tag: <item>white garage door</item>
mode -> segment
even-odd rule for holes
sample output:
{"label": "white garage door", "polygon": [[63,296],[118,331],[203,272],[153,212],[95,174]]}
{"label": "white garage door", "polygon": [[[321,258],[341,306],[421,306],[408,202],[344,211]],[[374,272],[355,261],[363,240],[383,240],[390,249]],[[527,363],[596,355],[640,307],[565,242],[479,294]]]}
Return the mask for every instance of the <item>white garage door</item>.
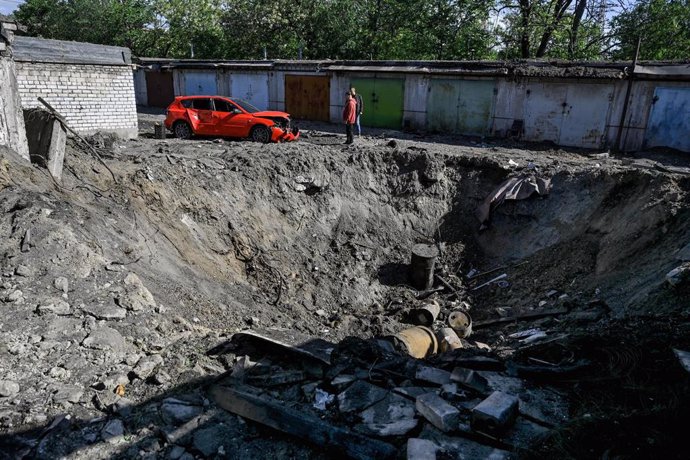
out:
{"label": "white garage door", "polygon": [[230,93],[232,97],[242,99],[250,103],[261,110],[267,110],[269,97],[268,92],[268,76],[257,74],[243,74],[233,73],[230,78],[231,84]]}

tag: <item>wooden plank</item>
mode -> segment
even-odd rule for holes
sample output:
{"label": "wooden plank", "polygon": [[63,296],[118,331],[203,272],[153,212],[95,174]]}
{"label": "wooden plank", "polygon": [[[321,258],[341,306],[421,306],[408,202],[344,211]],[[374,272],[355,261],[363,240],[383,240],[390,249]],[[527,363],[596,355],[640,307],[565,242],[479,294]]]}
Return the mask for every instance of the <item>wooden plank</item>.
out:
{"label": "wooden plank", "polygon": [[228,411],[254,421],[278,430],[298,437],[320,446],[331,448],[339,455],[345,455],[354,459],[383,459],[394,458],[397,454],[397,450],[393,445],[361,435],[333,425],[319,418],[300,411],[282,406],[274,400],[257,396],[248,392],[233,388],[217,385],[211,388],[211,395],[218,405]]}

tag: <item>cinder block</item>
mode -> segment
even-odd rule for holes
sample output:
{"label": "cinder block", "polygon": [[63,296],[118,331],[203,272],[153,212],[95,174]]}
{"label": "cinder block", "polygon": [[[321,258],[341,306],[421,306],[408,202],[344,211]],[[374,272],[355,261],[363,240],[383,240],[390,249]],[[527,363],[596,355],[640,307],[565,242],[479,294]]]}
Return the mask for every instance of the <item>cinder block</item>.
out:
{"label": "cinder block", "polygon": [[496,391],[487,398],[476,406],[472,411],[471,425],[474,430],[497,434],[505,432],[514,422],[519,412],[519,402],[517,397],[498,391]]}
{"label": "cinder block", "polygon": [[432,392],[421,395],[416,398],[416,409],[422,416],[439,429],[445,432],[451,431],[457,429],[460,422],[460,414],[459,410],[438,396],[437,394]]}

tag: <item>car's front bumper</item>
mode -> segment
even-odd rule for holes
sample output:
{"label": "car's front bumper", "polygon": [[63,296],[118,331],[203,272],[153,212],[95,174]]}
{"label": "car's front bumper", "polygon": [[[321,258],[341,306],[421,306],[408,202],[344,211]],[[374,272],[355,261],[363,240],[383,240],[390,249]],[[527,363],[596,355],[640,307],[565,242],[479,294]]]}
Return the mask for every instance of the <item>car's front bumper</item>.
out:
{"label": "car's front bumper", "polygon": [[298,128],[293,128],[290,130],[283,129],[278,127],[273,127],[272,132],[272,142],[289,142],[298,140],[300,136],[300,132]]}

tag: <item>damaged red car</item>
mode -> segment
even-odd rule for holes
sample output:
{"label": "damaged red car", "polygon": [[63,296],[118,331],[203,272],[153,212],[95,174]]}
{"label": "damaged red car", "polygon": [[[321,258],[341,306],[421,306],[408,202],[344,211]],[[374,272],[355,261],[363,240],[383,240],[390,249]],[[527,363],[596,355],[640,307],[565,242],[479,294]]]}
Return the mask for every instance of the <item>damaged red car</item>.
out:
{"label": "damaged red car", "polygon": [[289,114],[278,111],[261,111],[247,102],[239,99],[220,96],[182,96],[176,98],[168,107],[164,126],[178,138],[187,139],[194,135],[205,136],[217,136],[239,138],[246,138],[262,143],[293,141],[299,139],[299,129],[291,127]]}

